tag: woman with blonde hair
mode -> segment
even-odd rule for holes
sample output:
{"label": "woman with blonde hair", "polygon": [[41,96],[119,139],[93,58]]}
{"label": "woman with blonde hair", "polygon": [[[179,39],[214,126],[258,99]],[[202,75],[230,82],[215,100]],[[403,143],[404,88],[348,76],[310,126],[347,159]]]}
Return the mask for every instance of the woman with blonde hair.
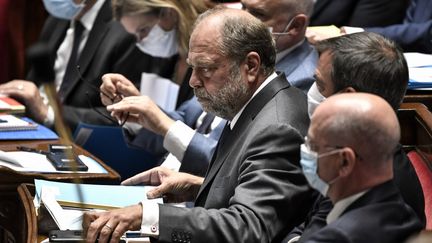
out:
{"label": "woman with blonde hair", "polygon": [[137,38],[137,47],[145,53],[151,56],[161,58],[170,58],[179,54],[174,74],[173,81],[180,84],[183,80],[187,69],[186,59],[188,50],[188,44],[193,24],[198,15],[207,9],[202,0],[112,0],[113,14],[115,19],[121,22],[121,23],[129,33],[135,34]]}

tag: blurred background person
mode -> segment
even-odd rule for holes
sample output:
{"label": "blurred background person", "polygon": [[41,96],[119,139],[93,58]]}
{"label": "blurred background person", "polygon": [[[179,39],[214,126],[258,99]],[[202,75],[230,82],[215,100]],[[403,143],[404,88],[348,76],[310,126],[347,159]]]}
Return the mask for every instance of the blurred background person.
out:
{"label": "blurred background person", "polygon": [[338,27],[345,26],[367,27],[378,26],[384,26],[401,23],[404,17],[407,6],[407,0],[316,0],[313,13],[311,17],[311,21],[310,26],[317,26],[334,25]]}
{"label": "blurred background person", "polygon": [[[55,80],[43,80],[47,81],[54,81],[61,102],[65,120],[72,131],[79,122],[98,124],[114,124],[109,120],[97,113],[106,112],[100,101],[99,87],[101,83],[101,77],[104,73],[117,72],[127,75],[134,81],[139,81],[141,73],[146,67],[145,63],[149,61],[135,46],[135,38],[126,32],[120,24],[112,19],[111,1],[107,0],[43,0],[44,5],[50,16],[46,21],[38,42],[48,46],[53,64],[46,69],[53,69],[55,74]],[[56,119],[52,108],[48,105],[42,85],[39,90],[33,81],[38,78],[33,66],[25,80],[14,80],[0,86],[0,93],[14,97],[26,105],[26,115],[38,122],[51,127]],[[94,110],[99,108],[99,112]]]}
{"label": "blurred background person", "polygon": [[[137,47],[143,52],[151,56],[161,58],[175,58],[174,63],[169,66],[173,71],[172,76],[168,78],[181,86],[177,100],[177,106],[193,96],[193,92],[189,86],[188,81],[192,71],[188,69],[186,62],[189,38],[191,33],[191,29],[195,20],[200,13],[204,12],[207,8],[202,0],[181,1],[171,0],[113,0],[113,11],[115,19],[119,21],[125,28],[130,33],[135,35],[137,39]],[[129,80],[131,78],[125,75],[127,79],[120,79],[112,78],[113,85],[117,86],[116,90],[114,91],[125,96],[138,95],[140,94],[131,86]],[[163,62],[158,65],[166,65]]]}

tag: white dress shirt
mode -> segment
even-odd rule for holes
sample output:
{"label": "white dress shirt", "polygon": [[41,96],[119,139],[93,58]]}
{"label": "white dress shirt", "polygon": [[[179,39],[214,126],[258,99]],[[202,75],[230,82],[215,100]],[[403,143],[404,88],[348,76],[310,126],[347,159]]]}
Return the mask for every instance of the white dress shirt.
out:
{"label": "white dress shirt", "polygon": [[[58,91],[60,87],[63,80],[67,65],[71,54],[73,43],[75,28],[75,20],[72,20],[69,27],[66,32],[65,38],[57,50],[55,63],[54,66],[55,78],[55,82],[56,90]],[[93,27],[96,18],[101,8],[105,1],[104,0],[100,1],[96,1],[94,5],[81,17],[80,21],[84,28],[81,39],[78,51],[78,58],[84,47],[88,38],[90,32]],[[50,105],[49,107],[47,116],[44,122],[45,125],[50,126],[54,125],[55,115],[53,109]],[[43,84],[40,88],[40,92],[45,104],[48,105],[48,101],[46,93]]]}
{"label": "white dress shirt", "polygon": [[[143,211],[141,229],[141,234],[149,236],[157,237],[159,234],[159,208],[156,203],[147,201],[140,202],[143,207]],[[251,97],[234,117],[231,121],[229,125],[230,125],[230,129],[233,129],[235,125],[248,103],[266,86],[274,79],[278,76],[275,72],[269,76],[258,88]],[[184,129],[189,130],[193,130],[185,125]],[[182,148],[185,146],[179,146]],[[165,145],[165,140],[164,143]]]}

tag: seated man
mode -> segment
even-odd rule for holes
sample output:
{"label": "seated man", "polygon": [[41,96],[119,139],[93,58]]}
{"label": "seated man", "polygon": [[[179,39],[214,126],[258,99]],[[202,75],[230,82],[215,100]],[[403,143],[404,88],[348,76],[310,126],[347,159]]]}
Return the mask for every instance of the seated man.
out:
{"label": "seated man", "polygon": [[[276,53],[273,38],[265,25],[247,12],[239,10],[215,8],[205,13],[197,20],[189,44],[188,62],[193,69],[190,83],[199,101],[205,110],[230,121],[224,129],[204,180],[188,174],[170,171],[171,177],[161,176],[159,168],[151,170],[150,182],[157,184],[178,179],[175,189],[185,199],[195,199],[195,208],[180,208],[167,205],[155,205],[145,201],[141,204],[107,212],[85,214],[83,224],[89,242],[94,242],[99,234],[99,242],[104,243],[111,237],[111,241],[116,241],[127,230],[138,230],[157,238],[161,242],[183,241],[192,242],[279,242],[288,231],[303,220],[310,207],[313,192],[308,186],[298,163],[300,144],[308,126],[306,99],[302,91],[291,86],[286,80],[283,74],[277,75],[274,70]],[[136,122],[144,118],[140,113],[147,108],[135,103],[135,97],[127,97],[120,102],[109,107],[114,116],[120,116],[125,112],[132,112],[128,120]]]}
{"label": "seated man", "polygon": [[[327,97],[337,93],[346,92],[363,92],[375,94],[385,99],[393,108],[396,112],[403,99],[408,83],[408,69],[402,52],[396,47],[395,43],[388,40],[377,34],[365,32],[330,39],[320,42],[317,46],[320,56],[319,63],[316,72],[316,82],[312,87],[308,94],[308,106],[310,117],[316,106]],[[423,192],[416,173],[412,165],[401,146],[399,146],[395,153],[394,163],[393,167],[394,171],[394,179],[401,193],[403,198],[407,204],[411,206],[418,215],[425,226],[424,203]]]}
{"label": "seated man", "polygon": [[415,212],[403,200],[393,180],[393,164],[394,152],[398,147],[400,136],[400,128],[395,112],[386,101],[377,96],[364,93],[355,94],[340,94],[331,97],[318,106],[311,119],[311,123],[305,143],[301,148],[301,164],[309,184],[323,195],[329,197],[334,206],[327,216],[324,224],[320,221],[316,226],[314,219],[308,226],[298,242],[359,242],[384,243],[403,242],[411,235],[420,231],[422,226]]}
{"label": "seated man", "polygon": [[[146,117],[145,122],[141,124],[145,128],[140,130],[132,129],[131,125],[126,126],[125,135],[129,145],[147,150],[159,158],[168,151],[172,154],[168,155],[170,162],[173,154],[181,163],[180,171],[191,173],[204,176],[210,160],[225,122],[216,119],[210,130],[209,139],[189,128],[198,128],[204,115],[201,107],[195,99],[185,102],[174,112],[167,113],[168,117],[147,97],[135,98],[135,102],[139,102],[147,108],[141,112]],[[289,83],[307,92],[313,81],[313,73],[318,60],[317,52],[308,43],[305,39],[305,30],[309,21],[308,17],[313,7],[313,0],[296,0],[278,1],[274,0],[258,1],[242,0],[243,9],[255,16],[272,29],[276,44],[276,70],[286,73]],[[102,82],[101,91],[113,97],[118,94],[125,96],[140,95],[137,89],[123,76],[116,74],[105,74]],[[112,104],[110,100],[102,95],[102,102],[106,105]]]}

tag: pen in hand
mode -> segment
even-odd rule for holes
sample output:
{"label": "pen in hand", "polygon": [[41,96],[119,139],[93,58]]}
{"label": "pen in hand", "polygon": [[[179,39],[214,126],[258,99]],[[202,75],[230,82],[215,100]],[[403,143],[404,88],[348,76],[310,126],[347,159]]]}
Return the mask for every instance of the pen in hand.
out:
{"label": "pen in hand", "polygon": [[45,151],[32,148],[23,146],[17,146],[17,149],[21,151],[30,152],[32,152],[46,155],[50,153],[46,151]]}

